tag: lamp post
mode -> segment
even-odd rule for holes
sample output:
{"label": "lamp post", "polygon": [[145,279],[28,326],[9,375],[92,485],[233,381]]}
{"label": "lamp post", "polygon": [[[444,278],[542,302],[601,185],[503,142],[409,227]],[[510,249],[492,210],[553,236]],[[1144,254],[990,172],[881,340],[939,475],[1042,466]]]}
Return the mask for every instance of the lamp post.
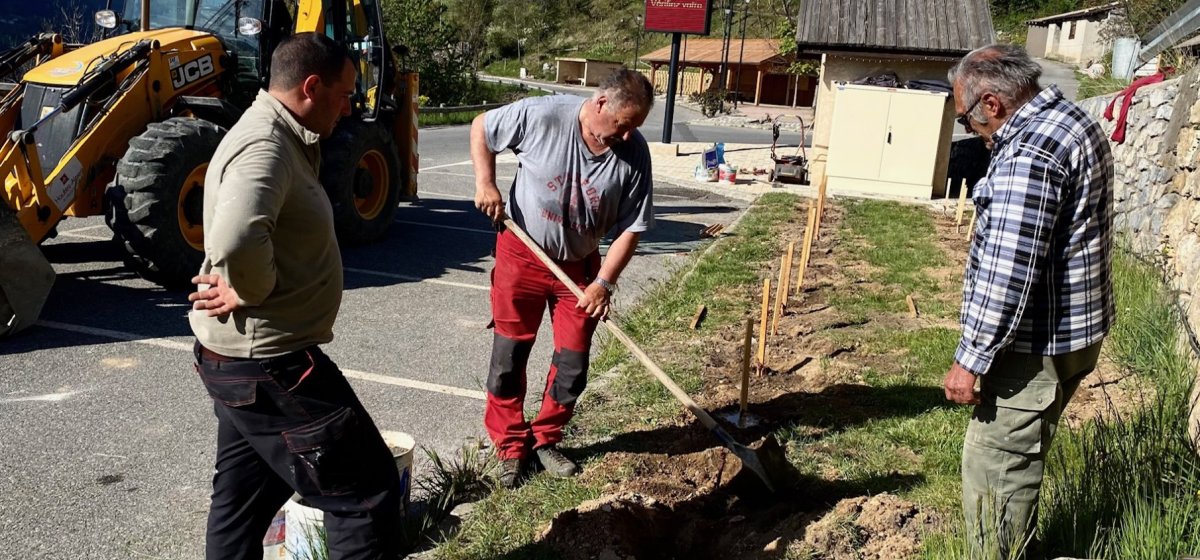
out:
{"label": "lamp post", "polygon": [[640,54],[640,40],[642,33],[642,16],[640,15],[635,16],[637,24],[637,32],[635,40],[635,50],[634,55],[633,70],[638,71],[638,66]]}
{"label": "lamp post", "polygon": [[739,64],[736,75],[735,86],[734,107],[737,107],[740,101],[741,92],[740,88],[741,84],[741,77],[744,54],[744,46],[746,30],[746,23],[749,16],[750,0],[745,0],[745,9],[742,17],[741,28],[741,42],[739,56]]}

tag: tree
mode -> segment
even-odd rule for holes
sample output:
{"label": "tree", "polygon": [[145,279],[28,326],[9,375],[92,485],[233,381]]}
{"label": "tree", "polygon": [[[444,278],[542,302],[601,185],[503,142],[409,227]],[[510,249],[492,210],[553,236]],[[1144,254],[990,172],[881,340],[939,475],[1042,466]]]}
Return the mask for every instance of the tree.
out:
{"label": "tree", "polygon": [[384,4],[384,20],[388,35],[393,43],[408,47],[409,53],[404,63],[420,73],[421,94],[428,97],[432,103],[456,104],[466,102],[465,98],[472,90],[473,74],[469,63],[460,44],[460,31],[447,15],[448,7],[440,2],[425,0],[386,0]]}
{"label": "tree", "polygon": [[42,26],[44,31],[59,33],[66,43],[92,43],[100,38],[102,29],[93,24],[94,2],[82,2],[78,0],[59,0],[54,2],[55,12],[54,17],[49,20],[43,20]]}
{"label": "tree", "polygon": [[464,58],[473,72],[479,70],[487,48],[488,31],[493,23],[497,0],[447,0],[447,16],[449,24],[459,30],[460,46]]}

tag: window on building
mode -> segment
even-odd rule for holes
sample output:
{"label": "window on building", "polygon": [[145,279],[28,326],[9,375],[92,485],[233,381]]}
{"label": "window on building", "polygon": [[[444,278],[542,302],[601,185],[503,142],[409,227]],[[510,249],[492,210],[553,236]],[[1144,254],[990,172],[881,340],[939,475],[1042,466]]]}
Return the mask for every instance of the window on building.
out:
{"label": "window on building", "polygon": [[1069,40],[1075,39],[1076,33],[1077,21],[1071,21],[1070,25],[1069,36]]}

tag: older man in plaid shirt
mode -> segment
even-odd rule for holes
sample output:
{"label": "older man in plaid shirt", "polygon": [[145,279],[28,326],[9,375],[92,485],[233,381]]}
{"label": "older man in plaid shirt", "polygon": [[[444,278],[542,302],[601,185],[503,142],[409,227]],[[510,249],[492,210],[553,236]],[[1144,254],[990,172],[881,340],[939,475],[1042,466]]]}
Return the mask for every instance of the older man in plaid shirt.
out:
{"label": "older man in plaid shirt", "polygon": [[1045,456],[1063,410],[1084,377],[1095,368],[1102,342],[1114,320],[1111,272],[1114,161],[1100,125],[1053,86],[1043,89],[1037,84],[1042,70],[1020,47],[993,45],[969,53],[950,71],[959,123],[984,138],[993,154],[987,176],[975,186],[973,196],[978,214],[964,280],[961,339],[944,384],[947,400],[975,406],[964,444],[962,466],[964,511],[974,556],[1009,558],[1037,556],[1036,520]]}

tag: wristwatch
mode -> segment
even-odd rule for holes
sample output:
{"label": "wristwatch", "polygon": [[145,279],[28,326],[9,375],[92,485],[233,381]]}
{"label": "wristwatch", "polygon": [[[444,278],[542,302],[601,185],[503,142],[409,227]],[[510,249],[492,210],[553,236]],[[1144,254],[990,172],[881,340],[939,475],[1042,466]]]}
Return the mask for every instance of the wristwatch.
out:
{"label": "wristwatch", "polygon": [[611,294],[615,292],[618,287],[616,283],[612,283],[600,277],[597,277],[594,279],[594,283],[598,284],[607,290]]}

